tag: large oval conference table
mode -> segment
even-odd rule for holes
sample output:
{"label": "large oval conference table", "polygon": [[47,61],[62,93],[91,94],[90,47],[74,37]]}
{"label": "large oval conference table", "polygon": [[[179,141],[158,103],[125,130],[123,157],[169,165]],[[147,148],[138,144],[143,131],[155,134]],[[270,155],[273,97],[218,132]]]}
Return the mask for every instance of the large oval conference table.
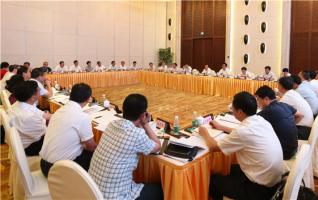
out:
{"label": "large oval conference table", "polygon": [[[156,155],[140,156],[139,164],[134,173],[134,181],[139,182],[148,183],[161,182],[164,193],[165,200],[198,199],[208,199],[210,176],[213,173],[228,174],[232,163],[236,162],[234,155],[227,156],[220,152],[216,152],[212,153],[207,150],[191,162],[181,163],[165,157]],[[273,82],[248,80],[231,79],[199,76],[172,74],[143,71],[125,71],[121,72],[86,73],[68,74],[52,74],[47,76],[53,81],[57,81],[62,86],[67,87],[76,83],[83,82],[87,83],[93,88],[97,88],[138,84],[144,84],[152,86],[199,94],[205,94],[231,98],[239,91],[247,91],[254,93],[261,85],[268,85],[273,88],[277,87],[277,83]],[[61,106],[59,103],[48,100],[51,112],[55,112]],[[93,131],[96,142],[98,143],[103,132],[94,128],[93,123]]]}

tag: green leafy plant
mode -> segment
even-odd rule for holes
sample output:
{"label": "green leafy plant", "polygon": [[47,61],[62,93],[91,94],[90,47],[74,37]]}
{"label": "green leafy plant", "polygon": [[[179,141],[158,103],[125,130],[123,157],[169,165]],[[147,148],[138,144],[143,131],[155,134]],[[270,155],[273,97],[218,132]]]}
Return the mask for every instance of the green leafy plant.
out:
{"label": "green leafy plant", "polygon": [[167,64],[171,64],[173,60],[173,54],[170,47],[168,48],[160,48],[158,52],[158,53],[159,62],[165,62]]}

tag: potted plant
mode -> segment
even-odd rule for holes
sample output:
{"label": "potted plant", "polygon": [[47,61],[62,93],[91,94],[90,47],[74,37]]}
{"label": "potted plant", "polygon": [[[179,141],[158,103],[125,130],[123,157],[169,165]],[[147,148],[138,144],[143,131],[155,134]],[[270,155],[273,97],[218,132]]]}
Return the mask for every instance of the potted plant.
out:
{"label": "potted plant", "polygon": [[164,62],[166,64],[171,64],[173,60],[173,54],[170,47],[166,48],[160,48],[158,52],[159,58],[159,62]]}

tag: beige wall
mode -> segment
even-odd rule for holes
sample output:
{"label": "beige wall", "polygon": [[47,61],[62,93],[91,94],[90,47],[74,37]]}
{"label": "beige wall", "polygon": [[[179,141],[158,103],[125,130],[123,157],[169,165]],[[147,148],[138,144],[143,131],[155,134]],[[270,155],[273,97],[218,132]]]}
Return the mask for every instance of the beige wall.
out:
{"label": "beige wall", "polygon": [[86,60],[91,60],[95,64],[97,60],[101,60],[104,65],[109,65],[111,60],[115,60],[119,62],[124,59],[128,64],[134,60],[143,65],[153,62],[157,63],[157,49],[166,47],[166,2],[160,1],[101,1],[97,2],[91,1],[65,1],[59,2],[41,1],[23,1],[19,2],[10,1],[1,3],[1,61],[7,61],[11,63],[22,63],[29,60],[33,66],[40,66],[44,60],[47,60],[51,66],[56,66],[59,60],[64,60],[67,65],[71,65],[74,59],[79,59],[80,65],[85,66]]}
{"label": "beige wall", "polygon": [[[230,56],[229,60],[232,71],[236,74],[239,73],[242,66],[246,66],[248,69],[256,74],[260,74],[264,72],[264,67],[267,65],[271,66],[273,71],[277,76],[280,72],[282,67],[282,56],[287,57],[289,49],[282,49],[282,43],[283,17],[282,19],[283,11],[283,1],[267,1],[267,7],[266,12],[261,12],[261,1],[258,0],[250,1],[248,6],[244,5],[244,1],[239,1],[231,0],[228,4],[229,17],[227,23],[228,30],[227,37],[228,48],[226,53]],[[263,21],[267,23],[267,29],[265,33],[261,32],[260,26]],[[248,64],[244,64],[243,60],[243,56],[246,52],[249,55],[250,60]],[[266,45],[266,53],[261,54],[260,49],[260,45],[263,41]],[[244,33],[249,35],[249,44],[245,45],[243,42]],[[250,20],[247,26],[244,23],[244,17],[246,14],[250,16]],[[286,48],[286,44],[287,40],[286,39],[284,48]],[[284,63],[287,63],[286,59],[284,59]]]}

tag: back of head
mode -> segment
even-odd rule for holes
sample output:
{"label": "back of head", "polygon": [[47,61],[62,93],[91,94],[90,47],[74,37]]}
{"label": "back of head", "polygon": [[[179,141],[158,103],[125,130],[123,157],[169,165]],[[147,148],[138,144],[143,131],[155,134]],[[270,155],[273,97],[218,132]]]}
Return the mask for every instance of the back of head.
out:
{"label": "back of head", "polygon": [[131,94],[125,98],[123,105],[123,115],[124,119],[131,120],[129,121],[134,121],[138,119],[142,113],[146,112],[148,104],[146,97],[140,94]]}
{"label": "back of head", "polygon": [[9,68],[9,72],[13,72],[14,70],[19,68],[21,66],[14,64],[16,65],[10,65]]}
{"label": "back of head", "polygon": [[21,76],[23,76],[23,73],[27,73],[28,69],[28,68],[24,66],[20,66],[17,71],[17,74]]}
{"label": "back of head", "polygon": [[264,85],[266,86],[262,86],[256,91],[255,96],[256,94],[259,98],[263,99],[267,97],[268,98],[271,100],[277,99],[276,98],[276,96],[274,90],[268,86]]}
{"label": "back of head", "polygon": [[278,82],[285,90],[289,90],[293,89],[293,83],[294,83],[292,78],[290,77],[283,77],[279,79]]}
{"label": "back of head", "polygon": [[295,84],[300,85],[302,82],[301,78],[297,75],[293,74],[289,77],[291,77],[294,83]]}
{"label": "back of head", "polygon": [[282,72],[289,72],[289,69],[287,68],[283,68]]}
{"label": "back of head", "polygon": [[271,70],[271,67],[269,66],[265,66],[265,69],[270,70]]}
{"label": "back of head", "polygon": [[39,77],[44,75],[44,72],[42,68],[36,68],[32,70],[31,74],[31,78],[35,79]]}
{"label": "back of head", "polygon": [[19,75],[13,75],[10,79],[6,81],[6,87],[5,87],[10,93],[14,93],[15,88],[20,84],[22,84],[24,81],[23,77]]}
{"label": "back of head", "polygon": [[311,71],[310,72],[310,79],[315,79],[317,75],[317,73],[313,70]]}
{"label": "back of head", "polygon": [[92,95],[92,90],[90,86],[84,83],[80,83],[76,84],[72,87],[70,96],[70,100],[78,103],[82,103],[88,100]]}
{"label": "back of head", "polygon": [[1,65],[1,69],[8,68],[9,67],[9,63],[7,62],[2,62]]}
{"label": "back of head", "polygon": [[310,72],[306,70],[305,71],[301,71],[300,74],[304,80],[305,80],[309,81],[310,79]]}
{"label": "back of head", "polygon": [[14,92],[13,94],[16,99],[21,102],[25,102],[31,98],[32,96],[36,94],[38,90],[38,86],[37,82],[29,80],[30,81],[25,81],[19,84],[15,87]]}
{"label": "back of head", "polygon": [[234,97],[232,104],[235,109],[238,110],[240,109],[241,110],[248,116],[251,116],[256,114],[257,108],[257,102],[254,96],[247,92],[243,91],[244,92],[237,93]]}

